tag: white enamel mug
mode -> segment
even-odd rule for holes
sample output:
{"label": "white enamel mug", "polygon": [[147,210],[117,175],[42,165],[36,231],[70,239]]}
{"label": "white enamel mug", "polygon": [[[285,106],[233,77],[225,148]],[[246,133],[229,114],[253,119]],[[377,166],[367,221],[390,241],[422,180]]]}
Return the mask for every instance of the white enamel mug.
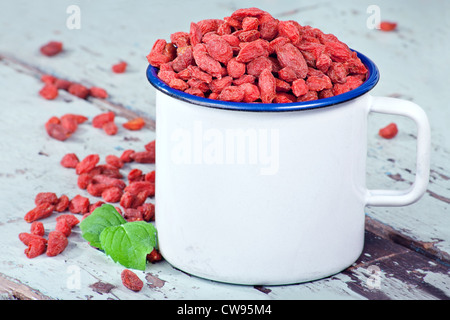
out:
{"label": "white enamel mug", "polygon": [[[193,275],[222,282],[253,285],[273,285],[298,283],[326,277],[338,273],[355,262],[362,252],[364,241],[364,206],[405,206],[417,201],[425,192],[429,180],[430,130],[427,116],[421,108],[412,102],[398,99],[372,96],[368,93],[378,82],[379,74],[375,64],[365,56],[357,53],[369,70],[368,78],[358,89],[333,97],[309,102],[282,104],[234,103],[201,98],[170,88],[156,76],[157,70],[150,66],[147,70],[148,81],[156,88],[156,223],[160,250],[165,260],[176,268]],[[400,115],[412,118],[417,125],[417,163],[415,181],[408,190],[368,190],[366,186],[367,119],[370,112]]]}

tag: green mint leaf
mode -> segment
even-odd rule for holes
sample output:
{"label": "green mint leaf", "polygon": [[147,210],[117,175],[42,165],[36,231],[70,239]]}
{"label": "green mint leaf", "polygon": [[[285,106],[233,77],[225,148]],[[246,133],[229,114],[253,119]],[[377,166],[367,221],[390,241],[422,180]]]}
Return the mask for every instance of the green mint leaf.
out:
{"label": "green mint leaf", "polygon": [[101,232],[100,237],[101,245],[105,253],[111,257],[114,261],[119,263],[125,267],[140,270],[144,270],[146,265],[146,255],[150,253],[157,245],[157,235],[156,228],[150,223],[143,221],[135,221],[119,225],[107,227]]}
{"label": "green mint leaf", "polygon": [[101,243],[100,239],[100,235],[103,230],[108,227],[120,225],[126,223],[126,221],[117,211],[113,205],[107,204],[103,204],[102,206],[95,209],[91,214],[81,221],[80,226],[82,233],[83,238],[87,240],[90,244],[90,245],[99,249],[103,249]]}

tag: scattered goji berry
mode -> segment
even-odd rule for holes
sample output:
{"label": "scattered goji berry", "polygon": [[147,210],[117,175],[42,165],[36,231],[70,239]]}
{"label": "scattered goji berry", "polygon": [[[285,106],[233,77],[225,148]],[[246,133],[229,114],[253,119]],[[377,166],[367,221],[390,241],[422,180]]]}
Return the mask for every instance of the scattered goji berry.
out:
{"label": "scattered goji berry", "polygon": [[107,112],[105,112],[97,115],[93,117],[92,123],[93,127],[98,128],[102,128],[104,124],[109,122],[114,121],[115,117],[115,113],[111,111]]}
{"label": "scattered goji berry", "polygon": [[112,67],[112,71],[115,73],[124,73],[127,67],[127,63],[123,61],[113,65]]}
{"label": "scattered goji berry", "polygon": [[90,95],[93,97],[102,99],[106,99],[108,96],[108,94],[106,90],[102,88],[96,87],[92,87],[88,90],[90,90]]}
{"label": "scattered goji berry", "polygon": [[64,251],[68,244],[68,240],[66,236],[61,231],[55,230],[49,233],[48,237],[46,255],[50,257],[56,256]]}
{"label": "scattered goji berry", "polygon": [[58,200],[58,201],[55,206],[55,211],[60,212],[62,212],[68,209],[68,208],[70,201],[67,195],[61,195]]}
{"label": "scattered goji berry", "polygon": [[65,155],[64,155],[60,162],[61,165],[66,168],[76,168],[77,164],[80,162],[76,154],[74,153],[69,153]]}
{"label": "scattered goji berry", "polygon": [[150,151],[141,151],[139,152],[135,152],[131,155],[130,156],[135,162],[142,163],[155,163],[155,153]]}
{"label": "scattered goji berry", "polygon": [[103,124],[102,128],[107,135],[116,135],[118,131],[118,128],[114,121],[110,121]]}
{"label": "scattered goji berry", "polygon": [[69,86],[68,91],[69,93],[82,99],[83,99],[87,98],[90,92],[88,88],[83,85],[77,83],[73,83]]}
{"label": "scattered goji berry", "polygon": [[54,83],[54,85],[59,89],[66,90],[70,89],[69,88],[72,84],[72,82],[68,80],[58,78]]}
{"label": "scattered goji berry", "polygon": [[21,232],[23,233],[19,233],[19,240],[27,246],[28,246],[30,242],[37,239],[39,240],[43,239],[46,243],[47,241],[43,236],[32,234],[33,233]]}
{"label": "scattered goji berry", "polygon": [[133,291],[138,292],[143,288],[143,281],[132,271],[128,269],[124,269],[121,273],[121,279],[124,286],[129,289]]}
{"label": "scattered goji berry", "polygon": [[72,229],[67,220],[63,219],[57,219],[55,230],[58,231],[62,232],[66,237],[70,236]]}
{"label": "scattered goji berry", "polygon": [[153,249],[149,254],[147,254],[146,258],[150,263],[154,263],[162,260],[162,256],[157,249]]}
{"label": "scattered goji berry", "polygon": [[60,220],[65,220],[72,229],[74,227],[80,222],[78,218],[71,214],[61,214],[63,215],[59,215],[56,219],[57,223]]}
{"label": "scattered goji berry", "polygon": [[397,123],[390,123],[385,127],[380,129],[379,131],[379,135],[384,138],[386,139],[390,139],[394,138],[397,134],[398,132],[398,128],[396,124]]}
{"label": "scattered goji berry", "polygon": [[69,211],[72,213],[76,213],[83,214],[88,212],[90,203],[89,199],[80,195],[77,195],[69,201]]}
{"label": "scattered goji berry", "polygon": [[46,203],[54,205],[58,202],[58,198],[56,194],[52,192],[39,192],[35,197],[35,205],[37,206],[41,204]]}
{"label": "scattered goji berry", "polygon": [[379,30],[387,32],[395,30],[397,26],[397,23],[386,21],[382,21],[379,26]]}
{"label": "scattered goji berry", "polygon": [[138,130],[142,129],[145,125],[145,121],[143,118],[139,117],[132,119],[123,124],[123,127],[127,129],[128,130]]}
{"label": "scattered goji berry", "polygon": [[46,240],[44,239],[34,239],[29,242],[28,246],[24,251],[24,252],[27,257],[31,259],[36,257],[46,252]]}
{"label": "scattered goji berry", "polygon": [[75,169],[77,175],[88,172],[94,168],[96,166],[100,159],[98,154],[90,154],[85,157],[82,161],[77,164]]}
{"label": "scattered goji berry", "polygon": [[134,152],[134,150],[130,149],[126,149],[128,150],[123,151],[122,155],[120,156],[120,160],[125,163],[128,163],[133,161],[133,158],[132,160],[131,156]]}
{"label": "scattered goji berry", "polygon": [[41,76],[41,81],[45,83],[46,84],[55,84],[55,83],[57,79],[57,78],[52,75],[46,74],[45,74]]}
{"label": "scattered goji berry", "polygon": [[53,84],[45,84],[43,88],[39,91],[39,95],[48,100],[52,100],[58,97],[58,88]]}
{"label": "scattered goji berry", "polygon": [[41,47],[40,49],[41,53],[47,56],[53,56],[61,52],[63,48],[63,46],[62,42],[56,41],[51,41]]}
{"label": "scattered goji berry", "polygon": [[54,205],[46,202],[45,202],[38,205],[27,213],[24,218],[24,220],[30,223],[37,220],[46,218],[50,216],[53,212],[55,207]]}
{"label": "scattered goji berry", "polygon": [[44,236],[45,232],[45,229],[43,223],[40,221],[33,221],[30,228],[30,233],[34,235],[43,236]]}

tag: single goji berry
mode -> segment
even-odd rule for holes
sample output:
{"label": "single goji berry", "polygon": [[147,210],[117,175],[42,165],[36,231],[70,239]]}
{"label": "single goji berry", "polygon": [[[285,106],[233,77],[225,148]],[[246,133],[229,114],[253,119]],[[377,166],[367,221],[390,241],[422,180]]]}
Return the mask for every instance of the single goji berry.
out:
{"label": "single goji berry", "polygon": [[113,186],[114,187],[109,187],[104,190],[101,194],[101,196],[105,202],[114,203],[120,202],[120,200],[123,194],[123,190],[121,188]]}
{"label": "single goji berry", "polygon": [[98,87],[92,87],[88,90],[90,90],[90,95],[93,97],[102,99],[106,99],[108,96],[108,94],[106,90],[102,88]]}
{"label": "single goji berry", "polygon": [[134,152],[134,150],[130,149],[124,150],[120,157],[120,160],[125,163],[128,163],[133,161],[134,160],[130,157]]}
{"label": "single goji berry", "polygon": [[44,239],[34,239],[29,242],[28,246],[24,251],[25,255],[29,258],[31,259],[36,257],[46,252],[46,240]]}
{"label": "single goji berry", "polygon": [[128,130],[138,130],[142,129],[145,125],[145,121],[143,118],[139,117],[132,119],[123,124],[123,127],[127,129]]}
{"label": "single goji berry", "polygon": [[118,131],[118,128],[115,122],[114,121],[111,121],[104,123],[102,126],[103,131],[108,135],[116,135]]}
{"label": "single goji berry", "polygon": [[55,83],[57,79],[55,76],[47,74],[45,74],[41,76],[41,81],[45,83],[46,84],[55,84]]}
{"label": "single goji berry", "polygon": [[157,249],[153,249],[148,255],[147,253],[146,260],[149,261],[150,263],[154,263],[162,260],[162,256]]}
{"label": "single goji berry", "polygon": [[382,21],[379,25],[379,30],[387,32],[395,30],[397,26],[397,23],[393,22],[386,21]]}
{"label": "single goji berry", "polygon": [[35,205],[37,206],[41,204],[46,203],[55,205],[58,201],[58,198],[56,194],[52,192],[39,192],[35,197]]}
{"label": "single goji berry", "polygon": [[64,251],[68,244],[68,240],[66,236],[61,231],[55,230],[49,233],[48,237],[46,255],[50,257],[56,256]]}
{"label": "single goji berry", "polygon": [[93,127],[98,128],[102,128],[105,123],[109,122],[114,121],[115,117],[115,113],[111,111],[107,112],[105,112],[97,115],[92,119],[92,123]]}
{"label": "single goji berry", "polygon": [[61,52],[63,48],[63,46],[62,42],[56,41],[51,41],[41,47],[40,49],[41,53],[47,56],[53,56]]}
{"label": "single goji berry", "polygon": [[83,214],[88,212],[90,203],[89,199],[80,195],[77,195],[69,201],[69,211],[72,213],[78,213]]}
{"label": "single goji berry", "polygon": [[67,220],[63,219],[57,219],[55,230],[58,231],[62,232],[66,237],[70,236],[72,229]]}
{"label": "single goji berry", "polygon": [[74,153],[69,153],[64,155],[60,162],[61,165],[66,168],[76,168],[77,164],[80,162],[76,154]]}
{"label": "single goji berry", "polygon": [[66,90],[70,89],[69,88],[72,84],[72,82],[68,80],[64,79],[57,78],[54,84],[58,89]]}
{"label": "single goji berry", "polygon": [[135,273],[128,269],[124,269],[121,273],[121,279],[124,286],[129,289],[133,291],[138,292],[143,288],[143,282]]}
{"label": "single goji berry", "polygon": [[74,227],[80,222],[78,218],[71,214],[61,214],[63,215],[59,215],[56,219],[56,221],[63,220],[65,220],[72,229]]}
{"label": "single goji berry", "polygon": [[155,217],[155,205],[152,203],[145,203],[137,207],[137,208],[141,213],[144,220],[145,221],[149,222],[150,221],[154,221]]}
{"label": "single goji berry", "polygon": [[115,73],[123,73],[125,72],[127,67],[127,63],[124,61],[122,61],[118,63],[113,65],[112,67],[112,71]]}
{"label": "single goji berry", "polygon": [[100,159],[98,154],[91,154],[86,156],[83,160],[76,165],[76,174],[78,175],[80,174],[89,172],[91,170],[96,166]]}
{"label": "single goji berry", "polygon": [[24,220],[31,223],[31,222],[49,217],[53,212],[55,207],[54,205],[46,202],[45,202],[38,205],[27,213],[24,218]]}
{"label": "single goji berry", "polygon": [[40,221],[33,221],[30,228],[30,233],[34,235],[43,236],[44,236],[45,232],[44,226],[42,222]]}
{"label": "single goji berry", "polygon": [[141,163],[155,163],[155,153],[150,151],[142,151],[138,152],[134,152],[130,157],[136,162]]}
{"label": "single goji berry", "polygon": [[398,128],[396,124],[397,123],[390,123],[385,127],[380,129],[379,131],[379,135],[384,138],[386,139],[390,139],[394,138],[397,134],[398,132]]}
{"label": "single goji berry", "polygon": [[67,195],[61,195],[58,200],[58,201],[55,206],[55,211],[60,212],[62,212],[68,209],[69,203],[70,201]]}
{"label": "single goji berry", "polygon": [[45,84],[43,88],[39,91],[39,95],[48,100],[52,100],[58,97],[58,88],[53,84]]}
{"label": "single goji berry", "polygon": [[69,86],[68,91],[69,93],[82,99],[84,99],[88,97],[89,93],[90,93],[88,88],[85,86],[81,84],[77,83],[73,83]]}
{"label": "single goji berry", "polygon": [[33,233],[21,232],[23,233],[19,233],[19,240],[27,246],[28,246],[30,242],[37,239],[40,240],[44,240],[46,243],[47,241],[43,236],[32,234]]}

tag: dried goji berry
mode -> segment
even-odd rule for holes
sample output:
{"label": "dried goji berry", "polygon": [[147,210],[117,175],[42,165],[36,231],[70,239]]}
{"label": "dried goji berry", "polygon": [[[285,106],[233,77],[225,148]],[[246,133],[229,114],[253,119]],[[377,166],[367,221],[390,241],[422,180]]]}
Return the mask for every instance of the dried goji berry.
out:
{"label": "dried goji berry", "polygon": [[72,213],[76,213],[83,214],[88,212],[90,203],[89,199],[80,195],[77,195],[69,201],[69,211]]}
{"label": "dried goji berry", "polygon": [[126,149],[128,150],[123,151],[122,155],[120,156],[120,160],[125,163],[128,163],[133,161],[133,158],[132,160],[131,156],[135,151],[131,149]]}
{"label": "dried goji berry", "polygon": [[80,174],[89,172],[91,170],[96,166],[100,159],[98,154],[91,154],[86,156],[83,160],[76,165],[76,174],[78,175]]}
{"label": "dried goji berry", "polygon": [[136,162],[141,163],[155,163],[155,153],[150,151],[142,151],[138,152],[134,152],[130,157]]}
{"label": "dried goji berry", "polygon": [[41,47],[40,49],[41,53],[47,56],[53,56],[61,52],[63,48],[63,46],[62,42],[56,41],[51,41]]}
{"label": "dried goji berry", "polygon": [[56,194],[52,192],[39,192],[35,197],[35,205],[37,206],[44,203],[53,204],[53,205],[57,203],[58,202],[58,198]]}
{"label": "dried goji berry", "polygon": [[72,229],[68,222],[64,219],[57,219],[55,230],[58,231],[62,232],[66,237],[70,236]]}
{"label": "dried goji berry", "polygon": [[46,252],[46,240],[44,239],[33,239],[35,240],[30,241],[27,248],[24,251],[25,255],[29,258],[34,258]]}
{"label": "dried goji berry", "polygon": [[76,168],[77,164],[80,162],[78,158],[75,153],[69,153],[65,155],[64,155],[60,162],[63,167],[68,168]]}
{"label": "dried goji berry", "polygon": [[148,221],[146,222],[153,221],[155,218],[155,205],[151,203],[145,203],[141,205],[136,208],[141,212],[143,219],[143,220]]}
{"label": "dried goji berry", "polygon": [[105,112],[97,115],[92,119],[92,123],[93,127],[98,128],[102,128],[105,123],[109,122],[114,121],[115,117],[115,113],[111,111],[107,112]]}
{"label": "dried goji berry", "polygon": [[148,255],[147,253],[146,259],[148,262],[153,263],[157,262],[162,260],[162,256],[157,249],[153,249]]}
{"label": "dried goji berry", "polygon": [[72,229],[74,227],[80,222],[78,218],[71,214],[62,214],[56,218],[56,221],[63,220],[65,220]]}
{"label": "dried goji berry", "polygon": [[154,196],[155,190],[155,184],[147,181],[132,181],[124,190],[134,195],[136,195],[141,192],[146,191],[149,193],[148,196]]}
{"label": "dried goji berry", "polygon": [[142,129],[145,125],[145,121],[143,118],[139,117],[132,119],[123,124],[123,127],[127,129],[128,130],[138,130]]}
{"label": "dried goji berry", "polygon": [[49,233],[48,237],[46,255],[50,257],[56,256],[64,251],[68,244],[68,240],[66,236],[62,232],[55,230]]}
{"label": "dried goji berry", "polygon": [[108,94],[106,90],[102,88],[98,87],[91,87],[89,90],[91,96],[97,98],[104,99],[108,97]]}
{"label": "dried goji berry", "polygon": [[42,222],[40,221],[33,221],[30,228],[30,233],[34,235],[43,236],[44,236],[45,232],[44,226]]}
{"label": "dried goji berry", "polygon": [[128,269],[124,269],[121,273],[121,279],[124,286],[129,289],[133,291],[138,292],[143,288],[143,282],[135,273]]}
{"label": "dried goji berry", "polygon": [[379,131],[379,135],[384,138],[386,139],[390,139],[394,138],[397,134],[398,132],[398,128],[396,124],[397,123],[390,123],[385,127],[380,129]]}
{"label": "dried goji berry", "polygon": [[144,181],[146,181],[150,182],[155,183],[155,170],[152,171],[147,173],[144,177]]}
{"label": "dried goji berry", "polygon": [[24,218],[24,220],[31,223],[31,222],[49,217],[53,212],[55,207],[54,205],[46,202],[45,202],[38,205],[27,213]]}
{"label": "dried goji berry", "polygon": [[48,100],[52,100],[58,97],[58,89],[55,85],[51,84],[47,84],[39,91],[39,95]]}
{"label": "dried goji berry", "polygon": [[131,208],[126,208],[125,207],[123,216],[124,218],[127,222],[137,221],[141,221],[145,220],[143,218],[142,212],[137,209],[138,208],[133,208],[129,207]]}
{"label": "dried goji berry", "polygon": [[55,86],[59,89],[68,90],[71,85],[72,85],[72,82],[68,80],[58,78],[54,83]]}
{"label": "dried goji berry", "polygon": [[379,26],[379,30],[387,32],[395,30],[397,26],[397,23],[386,21],[382,21]]}
{"label": "dried goji berry", "polygon": [[47,240],[42,236],[33,234],[32,233],[22,232],[23,233],[19,233],[19,240],[27,246],[28,246],[30,242],[37,239],[40,240],[44,240],[46,244]]}
{"label": "dried goji berry", "polygon": [[264,103],[271,103],[272,101],[276,96],[276,82],[274,77],[270,69],[264,69],[261,73],[258,80],[258,86],[260,90],[261,101]]}
{"label": "dried goji berry", "polygon": [[55,83],[57,79],[55,76],[47,74],[45,74],[41,76],[41,81],[45,83],[46,84],[55,84]]}
{"label": "dried goji berry", "polygon": [[123,73],[125,72],[127,67],[127,63],[123,61],[122,61],[118,63],[113,65],[112,67],[112,71],[115,73]]}
{"label": "dried goji berry", "polygon": [[142,181],[144,177],[143,174],[142,170],[138,169],[139,168],[135,168],[131,170],[130,171],[127,177],[130,182],[135,181]]}
{"label": "dried goji berry", "polygon": [[55,206],[55,211],[60,212],[62,212],[68,209],[69,204],[70,200],[69,200],[68,196],[64,195],[61,195],[58,200],[58,201]]}
{"label": "dried goji berry", "polygon": [[105,202],[114,203],[119,202],[123,194],[123,190],[121,188],[117,187],[109,187],[103,191],[101,195],[101,196]]}
{"label": "dried goji berry", "polygon": [[118,131],[118,128],[115,122],[114,121],[111,121],[104,123],[102,127],[103,131],[108,135],[116,135]]}
{"label": "dried goji berry", "polygon": [[69,86],[68,91],[69,93],[82,99],[84,99],[88,97],[89,93],[90,93],[88,88],[81,84],[75,83],[73,83]]}

